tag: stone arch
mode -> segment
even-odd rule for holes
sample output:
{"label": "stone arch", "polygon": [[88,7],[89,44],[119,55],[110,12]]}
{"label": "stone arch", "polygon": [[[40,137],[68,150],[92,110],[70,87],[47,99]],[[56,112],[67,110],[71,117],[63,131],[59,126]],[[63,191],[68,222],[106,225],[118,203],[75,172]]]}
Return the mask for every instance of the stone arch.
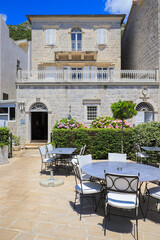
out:
{"label": "stone arch", "polygon": [[33,99],[26,105],[25,110],[26,114],[27,112],[31,112],[30,111],[31,106],[37,103],[38,102],[42,103],[43,104],[47,107],[49,113],[50,112],[52,111],[50,104],[48,103],[49,102],[43,99],[40,99],[40,101],[36,101],[38,100],[34,98],[35,99]]}
{"label": "stone arch", "polygon": [[52,129],[51,122],[51,116],[52,110],[50,105],[47,100],[41,99],[43,98],[38,99],[39,101],[35,98],[32,99],[32,100],[28,102],[25,108],[26,120],[26,142],[31,142],[31,113],[34,111],[31,111],[31,110],[34,105],[36,107],[38,104],[39,106],[40,107],[41,104],[41,108],[40,108],[39,107],[39,112],[43,112],[44,109],[48,114],[48,142],[50,139],[50,134]]}

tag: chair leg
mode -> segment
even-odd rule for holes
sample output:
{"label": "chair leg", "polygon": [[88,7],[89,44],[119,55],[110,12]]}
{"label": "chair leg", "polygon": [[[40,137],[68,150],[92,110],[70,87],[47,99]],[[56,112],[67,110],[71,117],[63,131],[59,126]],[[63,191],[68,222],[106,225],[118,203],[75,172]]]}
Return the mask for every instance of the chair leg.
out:
{"label": "chair leg", "polygon": [[83,194],[80,198],[80,205],[81,203],[80,212],[80,221],[81,219],[82,212],[83,202]]}
{"label": "chair leg", "polygon": [[102,198],[102,194],[101,192],[100,197],[98,203],[96,205],[95,211],[96,213],[99,206],[100,202]]}
{"label": "chair leg", "polygon": [[104,216],[105,223],[104,226],[104,236],[106,236],[106,229],[107,225],[108,211],[108,205],[109,204],[105,203],[105,212],[104,210],[105,214],[105,218]]}
{"label": "chair leg", "polygon": [[137,240],[138,240],[138,206],[136,209],[136,232]]}
{"label": "chair leg", "polygon": [[74,207],[75,210],[75,206],[77,198],[77,194],[78,194],[76,190],[75,196]]}
{"label": "chair leg", "polygon": [[146,211],[145,218],[146,219],[149,208],[150,196],[148,196],[148,200],[147,207]]}

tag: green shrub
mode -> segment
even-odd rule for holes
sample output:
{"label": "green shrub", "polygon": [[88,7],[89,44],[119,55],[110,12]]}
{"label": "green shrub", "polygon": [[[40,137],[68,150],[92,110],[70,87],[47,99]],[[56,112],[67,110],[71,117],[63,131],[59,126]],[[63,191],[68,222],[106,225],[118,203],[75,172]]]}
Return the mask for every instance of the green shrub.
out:
{"label": "green shrub", "polygon": [[[114,152],[121,153],[121,129],[111,129],[105,128],[107,129],[79,129],[75,130],[59,129],[53,129],[53,140],[56,147],[76,147],[78,154],[82,146],[87,145],[85,154],[91,153],[94,159],[108,159],[108,152]],[[135,153],[134,144],[136,143],[142,146],[160,146],[160,122],[153,122],[151,123],[147,123],[139,125],[134,128],[124,129],[124,151],[127,155],[127,159],[135,160]],[[154,164],[154,163],[158,162],[157,154],[153,152],[150,153],[151,158],[145,159],[144,163],[150,163]]]}
{"label": "green shrub", "polygon": [[20,136],[18,137],[14,135],[13,134],[12,140],[15,146],[19,146],[20,144]]}
{"label": "green shrub", "polygon": [[64,119],[59,120],[61,121],[57,121],[54,127],[54,129],[72,129],[70,130],[74,129],[87,128],[81,123],[80,123],[74,119],[73,119],[64,118]]}
{"label": "green shrub", "polygon": [[2,149],[5,145],[9,145],[9,129],[6,127],[0,127],[0,147],[2,147]]}
{"label": "green shrub", "polygon": [[[116,120],[110,117],[97,117],[92,123],[90,127],[91,128],[113,128],[118,129],[122,128],[122,120]],[[131,126],[128,122],[124,120],[123,128],[131,128]]]}
{"label": "green shrub", "polygon": [[[120,139],[121,135],[121,131],[118,129],[86,129],[70,130],[58,129],[54,130],[53,128],[53,140],[56,147],[75,147],[77,148],[77,152],[78,154],[82,146],[87,145],[85,154],[90,153],[92,154],[93,158],[98,159],[104,159],[108,158],[108,152],[120,152],[121,150],[121,143]],[[125,130],[125,134],[129,135],[129,131]],[[131,138],[125,137],[125,141],[129,141],[127,140]],[[126,142],[124,146],[128,145]]]}
{"label": "green shrub", "polygon": [[[132,140],[133,142],[138,144],[141,146],[149,146],[151,147],[156,146],[160,147],[160,122],[152,122],[150,123],[146,123],[140,124],[134,128],[134,130],[132,134]],[[152,162],[153,164],[156,162],[158,162],[157,153],[155,152],[149,152],[149,156],[150,154],[151,158],[145,159],[145,162],[149,162],[148,163]]]}

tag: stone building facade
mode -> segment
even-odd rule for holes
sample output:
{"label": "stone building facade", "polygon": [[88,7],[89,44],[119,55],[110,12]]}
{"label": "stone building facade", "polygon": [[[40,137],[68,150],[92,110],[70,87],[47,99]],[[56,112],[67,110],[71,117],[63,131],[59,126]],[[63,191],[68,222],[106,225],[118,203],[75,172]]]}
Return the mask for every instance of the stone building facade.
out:
{"label": "stone building facade", "polygon": [[160,33],[160,19],[159,15],[160,9],[160,0],[133,0],[133,2],[129,17],[126,26],[122,39],[122,69],[156,69],[156,68],[160,69],[160,45],[159,41]]}
{"label": "stone building facade", "polygon": [[[29,15],[28,18],[32,26],[32,71],[22,71],[19,78],[16,83],[17,95],[17,136],[21,136],[21,143],[28,143],[34,141],[44,140],[49,141],[52,129],[57,120],[68,117],[69,115],[88,127],[96,116],[111,116],[111,103],[120,100],[131,100],[136,103],[139,108],[144,107],[145,100],[148,99],[149,112],[152,112],[152,117],[146,115],[147,120],[159,120],[158,109],[158,97],[159,85],[154,70],[151,74],[144,72],[138,74],[142,75],[131,80],[131,74],[127,79],[121,71],[121,25],[125,15],[81,15],[76,16],[72,15],[68,16],[45,16]],[[135,118],[130,121],[132,125],[137,123],[138,119]],[[141,119],[145,116],[139,116]]]}
{"label": "stone building facade", "polygon": [[15,83],[17,79],[18,68],[19,69],[27,70],[28,68],[28,53],[23,50],[24,45],[27,49],[28,47],[28,41],[26,40],[21,41],[21,45],[12,40],[9,36],[9,30],[1,14],[0,17],[0,127],[3,126],[9,126],[9,127],[14,134],[16,134],[16,116],[15,112],[16,102],[16,88]]}

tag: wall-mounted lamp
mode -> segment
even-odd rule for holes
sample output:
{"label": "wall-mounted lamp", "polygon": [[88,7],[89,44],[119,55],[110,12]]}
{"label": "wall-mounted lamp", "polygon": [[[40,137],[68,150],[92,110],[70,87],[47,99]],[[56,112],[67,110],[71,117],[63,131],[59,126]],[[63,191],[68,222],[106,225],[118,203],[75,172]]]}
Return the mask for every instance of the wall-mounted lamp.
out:
{"label": "wall-mounted lamp", "polygon": [[19,109],[22,113],[24,111],[25,107],[25,102],[19,102],[18,105],[19,103],[18,107],[19,105]]}
{"label": "wall-mounted lamp", "polygon": [[72,119],[71,112],[71,106],[69,106],[69,114],[68,118],[69,120]]}

